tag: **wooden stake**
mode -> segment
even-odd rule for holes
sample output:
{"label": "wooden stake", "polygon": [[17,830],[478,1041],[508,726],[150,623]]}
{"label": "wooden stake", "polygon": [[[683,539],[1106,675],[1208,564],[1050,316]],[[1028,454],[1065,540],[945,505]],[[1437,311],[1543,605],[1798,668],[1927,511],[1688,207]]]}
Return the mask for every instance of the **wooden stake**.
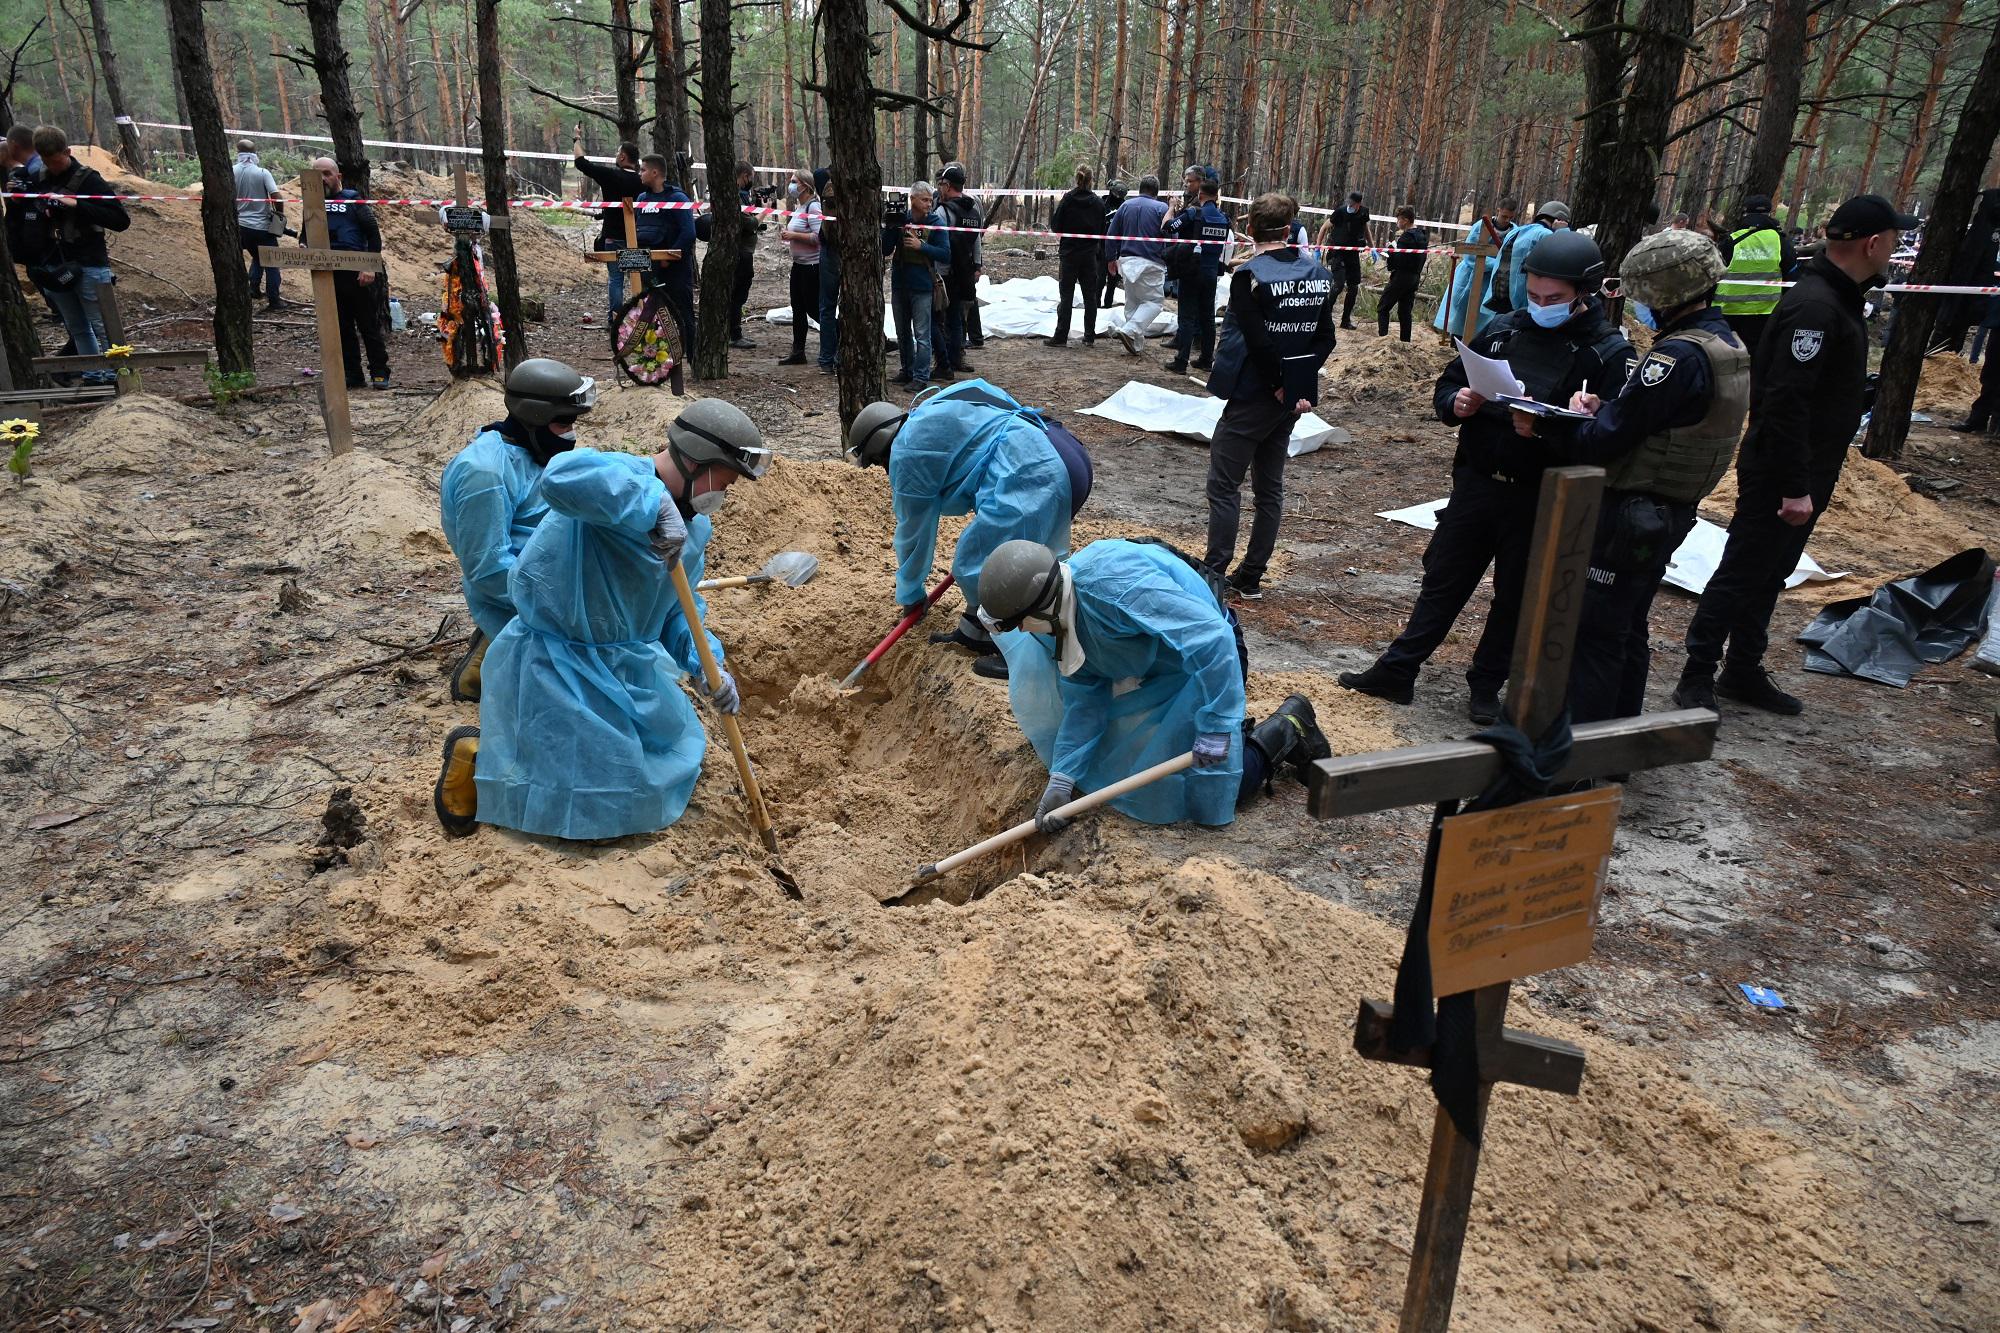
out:
{"label": "wooden stake", "polygon": [[[315,269],[311,273],[316,326],[320,352],[320,399],[332,456],[338,457],[352,450],[353,442],[345,369],[343,364],[334,274],[331,270]],[[323,250],[329,248],[325,208],[324,184],[319,172],[309,165],[302,175],[302,235],[308,247]]]}

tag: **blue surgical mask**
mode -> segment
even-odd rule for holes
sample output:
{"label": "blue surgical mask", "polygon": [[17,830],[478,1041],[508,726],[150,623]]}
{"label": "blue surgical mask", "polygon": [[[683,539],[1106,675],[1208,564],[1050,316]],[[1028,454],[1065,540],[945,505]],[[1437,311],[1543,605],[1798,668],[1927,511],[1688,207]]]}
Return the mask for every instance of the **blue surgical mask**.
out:
{"label": "blue surgical mask", "polygon": [[1544,306],[1531,303],[1526,307],[1534,323],[1539,327],[1545,329],[1554,329],[1560,327],[1572,317],[1571,304],[1566,304]]}
{"label": "blue surgical mask", "polygon": [[1645,329],[1657,331],[1660,326],[1656,315],[1651,307],[1633,298],[1627,304],[1634,317]]}

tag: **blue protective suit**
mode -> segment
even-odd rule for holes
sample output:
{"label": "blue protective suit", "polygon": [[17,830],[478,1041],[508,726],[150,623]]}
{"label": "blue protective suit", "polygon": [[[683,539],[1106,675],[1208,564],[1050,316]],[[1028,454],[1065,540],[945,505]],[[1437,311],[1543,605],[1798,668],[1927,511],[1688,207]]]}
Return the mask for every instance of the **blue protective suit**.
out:
{"label": "blue protective suit", "polygon": [[1508,248],[1509,276],[1508,292],[1512,310],[1521,310],[1528,306],[1526,261],[1533,249],[1542,239],[1554,232],[1538,220],[1516,226],[1503,243]]}
{"label": "blue protective suit", "polygon": [[[1441,303],[1433,319],[1433,327],[1460,337],[1463,333],[1468,299],[1474,299],[1479,308],[1475,332],[1482,330],[1497,314],[1484,308],[1484,303],[1491,292],[1493,279],[1497,273],[1497,257],[1483,261],[1484,279],[1476,299],[1470,294],[1475,266],[1482,261],[1470,256],[1459,258],[1454,268],[1448,301]],[[1473,224],[1465,239],[1467,245],[1492,245],[1487,228],[1487,219],[1482,217]]]}
{"label": "blue protective suit", "polygon": [[1050,770],[1073,778],[1081,795],[1190,750],[1198,733],[1230,736],[1228,761],[1206,769],[1189,769],[1119,798],[1112,805],[1134,818],[1158,825],[1186,820],[1224,826],[1233,820],[1242,779],[1246,695],[1234,632],[1211,587],[1184,561],[1163,546],[1104,539],[1089,545],[1070,558],[1076,624],[1086,661],[1073,676],[1060,676],[1052,638],[1021,631],[994,635],[1008,663],[1010,699],[1017,721]]}
{"label": "blue protective suit", "polygon": [[[481,738],[476,771],[479,822],[541,835],[578,839],[611,838],[668,827],[683,814],[699,774],[707,736],[679,682],[683,672],[699,673],[700,662],[665,564],[648,543],[666,491],[649,458],[580,448],[556,456],[544,470],[541,490],[550,510],[523,550],[510,580],[517,616],[495,640],[482,665]],[[687,519],[688,537],[681,562],[691,585],[701,578],[712,524],[705,516]],[[718,661],[722,645],[709,636]]]}
{"label": "blue protective suit", "polygon": [[440,513],[442,530],[461,567],[463,592],[473,620],[489,639],[496,638],[516,613],[508,582],[520,552],[549,508],[541,493],[542,467],[526,449],[509,442],[497,423],[484,429],[448,463],[442,475]]}
{"label": "blue protective suit", "polygon": [[1070,473],[1035,413],[986,380],[978,379],[950,386],[915,407],[896,434],[887,465],[896,520],[897,602],[905,607],[923,601],[935,553],[938,524],[943,517],[976,512],[958,540],[951,568],[969,610],[978,607],[978,578],[986,558],[1004,541],[1022,539],[1043,543],[1060,554],[1068,551],[1072,513]]}

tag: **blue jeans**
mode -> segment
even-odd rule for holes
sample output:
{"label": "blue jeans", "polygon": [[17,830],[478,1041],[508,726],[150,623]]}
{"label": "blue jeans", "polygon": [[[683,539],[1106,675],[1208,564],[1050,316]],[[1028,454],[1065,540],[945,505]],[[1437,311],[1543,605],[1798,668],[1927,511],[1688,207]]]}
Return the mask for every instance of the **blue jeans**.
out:
{"label": "blue jeans", "polygon": [[[78,281],[67,288],[44,288],[43,293],[61,319],[79,357],[100,355],[107,347],[98,295],[100,288],[110,286],[116,281],[110,267],[83,266]],[[115,383],[115,371],[94,370],[83,373],[84,383]]]}
{"label": "blue jeans", "polygon": [[892,303],[900,366],[915,388],[926,387],[932,371],[932,295],[929,290],[917,291],[898,285],[892,288]]}
{"label": "blue jeans", "polygon": [[620,271],[615,263],[607,264],[607,310],[613,317],[626,300],[626,274]]}
{"label": "blue jeans", "polygon": [[836,363],[838,339],[838,301],[840,282],[840,271],[837,251],[829,246],[822,248],[819,269],[819,341],[818,364],[824,367],[833,367]]}
{"label": "blue jeans", "polygon": [[257,295],[260,282],[268,282],[267,301],[276,302],[280,299],[281,269],[263,267],[259,253],[263,247],[276,247],[280,241],[280,234],[246,228],[239,225],[238,233],[241,248],[251,256],[248,281],[253,301]]}

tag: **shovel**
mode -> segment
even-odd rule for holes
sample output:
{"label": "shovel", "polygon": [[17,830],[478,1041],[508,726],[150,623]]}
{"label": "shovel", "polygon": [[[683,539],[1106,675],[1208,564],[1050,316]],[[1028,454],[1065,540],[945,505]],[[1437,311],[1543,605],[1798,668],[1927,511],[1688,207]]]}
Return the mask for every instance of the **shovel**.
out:
{"label": "shovel", "polygon": [[[731,714],[720,714],[743,786],[752,822],[766,848],[772,855],[771,872],[789,898],[803,899],[800,889],[778,859],[779,847],[770,816],[744,744],[737,716]],[[713,693],[721,683],[721,671],[709,646],[698,606],[682,565],[677,560],[670,566],[676,592],[700,659],[709,692]]]}
{"label": "shovel", "polygon": [[800,551],[784,551],[773,556],[759,573],[747,576],[733,576],[701,580],[696,587],[701,591],[740,587],[778,581],[795,588],[803,585],[815,576],[819,568],[819,559],[812,554]]}
{"label": "shovel", "polygon": [[948,574],[926,597],[921,611],[912,612],[904,616],[884,639],[839,683],[842,690],[856,689],[863,674],[884,656],[922,617],[955,582],[955,576]]}
{"label": "shovel", "polygon": [[[933,864],[921,867],[908,890],[883,902],[886,907],[904,906],[918,889],[969,862],[1023,841],[1037,832],[1037,822],[1032,818]],[[1110,785],[1080,797],[1054,810],[1053,815],[1070,819],[1106,804],[1125,794],[1187,769],[1193,765],[1194,755],[1190,752],[1162,762]]]}

